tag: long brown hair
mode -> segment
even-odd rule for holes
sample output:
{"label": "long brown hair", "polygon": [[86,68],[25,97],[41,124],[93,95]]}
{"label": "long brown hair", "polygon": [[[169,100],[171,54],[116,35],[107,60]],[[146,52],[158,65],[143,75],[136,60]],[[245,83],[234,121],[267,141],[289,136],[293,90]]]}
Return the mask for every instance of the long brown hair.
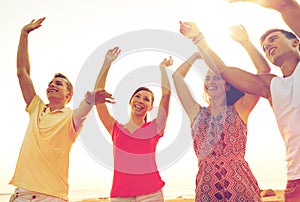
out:
{"label": "long brown hair", "polygon": [[[228,82],[226,80],[226,84],[229,88],[230,89],[225,92],[226,94],[226,104],[227,106],[234,105],[235,102],[243,96],[244,96],[245,93],[242,92],[237,89],[232,85]],[[204,100],[209,104],[210,101],[209,100],[208,95],[206,91],[204,91]]]}

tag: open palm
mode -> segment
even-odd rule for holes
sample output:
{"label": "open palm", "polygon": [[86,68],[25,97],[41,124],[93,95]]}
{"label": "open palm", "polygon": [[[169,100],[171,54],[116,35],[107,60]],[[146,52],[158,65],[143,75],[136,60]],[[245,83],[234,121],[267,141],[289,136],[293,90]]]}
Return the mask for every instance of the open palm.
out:
{"label": "open palm", "polygon": [[113,49],[108,50],[107,54],[106,52],[105,60],[109,62],[113,62],[119,55],[121,51],[122,50],[118,47],[114,47]]}
{"label": "open palm", "polygon": [[42,22],[46,19],[45,18],[44,16],[43,18],[41,18],[37,20],[33,20],[28,24],[23,27],[23,31],[27,32],[28,33],[40,27]]}

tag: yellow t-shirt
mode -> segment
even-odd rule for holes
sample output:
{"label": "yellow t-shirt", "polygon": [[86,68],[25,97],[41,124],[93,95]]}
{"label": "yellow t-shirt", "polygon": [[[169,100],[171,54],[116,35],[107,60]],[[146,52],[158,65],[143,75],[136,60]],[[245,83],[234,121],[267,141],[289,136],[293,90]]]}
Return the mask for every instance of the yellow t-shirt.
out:
{"label": "yellow t-shirt", "polygon": [[69,156],[70,149],[78,134],[74,129],[72,121],[72,110],[68,108],[53,112],[49,112],[45,111],[46,107],[45,103],[36,95],[26,109],[30,116],[29,124],[21,147],[19,156],[14,175],[10,183],[14,186],[54,196],[68,200],[68,178]]}

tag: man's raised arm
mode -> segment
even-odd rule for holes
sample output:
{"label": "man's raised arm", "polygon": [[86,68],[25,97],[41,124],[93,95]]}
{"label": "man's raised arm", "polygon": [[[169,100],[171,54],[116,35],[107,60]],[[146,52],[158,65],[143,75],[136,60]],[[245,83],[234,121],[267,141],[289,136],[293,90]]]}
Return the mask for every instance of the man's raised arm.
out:
{"label": "man's raised arm", "polygon": [[33,20],[22,28],[20,38],[17,55],[17,75],[19,80],[20,86],[23,96],[24,99],[27,105],[29,104],[35,95],[35,90],[32,81],[30,77],[30,66],[28,50],[28,34],[32,31],[40,27],[45,18],[41,18],[37,20],[38,21]]}
{"label": "man's raised arm", "polygon": [[300,6],[298,2],[294,0],[225,0],[228,2],[248,2],[255,3],[266,8],[273,9],[281,13],[283,19],[286,23],[297,36],[300,37],[300,22],[299,24],[300,18]]}

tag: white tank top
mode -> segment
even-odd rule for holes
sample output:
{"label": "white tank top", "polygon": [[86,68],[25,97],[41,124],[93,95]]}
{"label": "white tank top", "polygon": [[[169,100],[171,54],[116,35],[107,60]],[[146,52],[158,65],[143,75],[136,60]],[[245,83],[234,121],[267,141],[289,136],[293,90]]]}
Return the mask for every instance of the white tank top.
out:
{"label": "white tank top", "polygon": [[272,79],[270,88],[271,92],[272,100],[273,110],[275,114],[278,126],[285,143],[286,149],[287,173],[287,179],[289,180],[300,179],[300,64],[299,62],[296,68],[292,75],[286,78],[275,77]]}

